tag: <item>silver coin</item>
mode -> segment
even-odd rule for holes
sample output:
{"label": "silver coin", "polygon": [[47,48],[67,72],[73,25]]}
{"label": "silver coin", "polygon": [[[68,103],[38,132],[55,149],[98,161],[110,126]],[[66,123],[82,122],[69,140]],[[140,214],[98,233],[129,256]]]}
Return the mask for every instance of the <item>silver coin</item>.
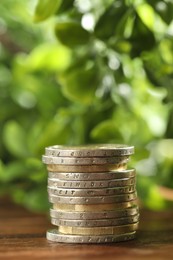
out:
{"label": "silver coin", "polygon": [[74,196],[79,197],[85,197],[92,196],[90,197],[97,196],[103,196],[118,195],[122,194],[131,193],[135,191],[136,189],[135,185],[129,185],[131,186],[127,186],[118,188],[111,188],[93,189],[72,189],[56,188],[52,188],[48,186],[48,191],[49,195],[65,196],[74,197]]}
{"label": "silver coin", "polygon": [[71,165],[97,165],[112,164],[127,163],[129,159],[129,157],[128,156],[114,157],[110,157],[94,158],[96,157],[90,158],[79,158],[61,157],[52,157],[43,155],[42,158],[42,162],[46,164]]}
{"label": "silver coin", "polygon": [[54,164],[48,164],[47,166],[47,170],[50,172],[61,172],[66,173],[70,172],[77,173],[79,172],[84,173],[103,172],[105,172],[119,170],[125,170],[127,167],[127,163],[120,163],[118,164],[113,164],[95,165],[66,165],[60,164],[62,165]]}
{"label": "silver coin", "polygon": [[75,146],[66,146],[58,145],[47,147],[45,150],[45,155],[49,156],[58,157],[87,157],[85,158],[92,157],[108,157],[121,156],[130,155],[134,154],[134,146],[130,146],[122,144],[97,144],[95,145]]}
{"label": "silver coin", "polygon": [[92,235],[94,236],[86,235],[75,235],[63,234],[58,232],[58,229],[54,229],[52,230],[48,230],[46,235],[47,239],[54,242],[65,243],[84,243],[88,244],[95,243],[111,243],[125,241],[131,240],[135,238],[136,231],[129,233],[122,234],[118,235]]}
{"label": "silver coin", "polygon": [[[101,211],[96,212],[96,211],[84,212],[68,211],[64,211],[60,210],[50,209],[50,216],[54,218],[62,219],[77,220],[89,220],[108,219],[113,219],[127,217],[133,216],[139,213],[139,211],[138,206],[134,206],[132,207],[121,209]],[[97,210],[97,208],[95,209]]]}
{"label": "silver coin", "polygon": [[128,170],[104,172],[95,172],[91,173],[89,172],[77,173],[71,172],[67,173],[53,172],[49,172],[48,175],[49,179],[50,178],[65,180],[76,181],[95,180],[93,181],[100,180],[119,179],[124,178],[135,177],[136,173],[135,169],[130,169]]}
{"label": "silver coin", "polygon": [[82,189],[95,188],[106,188],[127,186],[131,185],[135,185],[136,179],[133,177],[129,178],[127,178],[111,180],[89,181],[65,181],[57,179],[49,178],[48,179],[48,186],[52,188],[78,188]]}
{"label": "silver coin", "polygon": [[59,226],[63,226],[80,227],[100,227],[111,226],[122,225],[131,224],[135,223],[139,221],[139,214],[136,215],[124,218],[110,219],[86,220],[77,220],[59,219],[51,217],[51,223],[54,225]]}
{"label": "silver coin", "polygon": [[53,203],[68,204],[105,204],[124,202],[135,200],[137,197],[137,196],[136,192],[133,193],[120,195],[114,196],[107,196],[89,197],[71,197],[57,196],[49,195],[49,202]]}

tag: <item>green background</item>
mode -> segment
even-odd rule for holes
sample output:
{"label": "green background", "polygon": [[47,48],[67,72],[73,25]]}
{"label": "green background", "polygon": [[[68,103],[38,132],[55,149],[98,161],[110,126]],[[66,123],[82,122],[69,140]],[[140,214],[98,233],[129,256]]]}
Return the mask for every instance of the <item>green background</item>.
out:
{"label": "green background", "polygon": [[46,185],[47,174],[41,159],[45,147],[56,144],[64,144],[75,145],[89,143],[126,143],[135,146],[135,154],[132,158],[129,166],[137,169],[137,185],[138,195],[142,206],[157,210],[172,206],[173,170],[173,33],[173,1],[139,0],[106,1],[100,0],[70,0],[66,1],[58,0],[23,1],[17,0],[1,0],[0,11],[0,115],[0,196],[8,196],[16,203],[22,204],[27,208],[34,211],[48,211],[48,205]]}

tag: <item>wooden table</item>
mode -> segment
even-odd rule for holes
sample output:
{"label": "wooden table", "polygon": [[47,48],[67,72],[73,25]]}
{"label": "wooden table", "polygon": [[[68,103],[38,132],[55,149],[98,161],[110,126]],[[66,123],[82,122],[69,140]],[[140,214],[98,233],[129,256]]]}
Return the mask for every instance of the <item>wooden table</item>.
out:
{"label": "wooden table", "polygon": [[48,216],[38,214],[34,214],[27,211],[20,207],[1,201],[0,204],[0,259],[19,259],[30,259],[32,260],[37,259],[84,260],[104,260],[115,259],[119,260],[132,259],[150,259],[155,260],[164,259],[166,260],[173,259],[173,212],[166,212],[158,213],[146,211],[141,212],[140,227],[135,240],[131,241],[105,245],[84,245],[62,244],[47,241],[45,237],[46,230],[51,227]]}

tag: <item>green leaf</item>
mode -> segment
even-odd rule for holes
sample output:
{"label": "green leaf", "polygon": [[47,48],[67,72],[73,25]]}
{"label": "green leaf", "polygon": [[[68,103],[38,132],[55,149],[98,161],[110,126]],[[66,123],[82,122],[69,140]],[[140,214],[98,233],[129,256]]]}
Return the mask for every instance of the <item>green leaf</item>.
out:
{"label": "green leaf", "polygon": [[147,207],[154,210],[161,210],[165,208],[166,206],[166,202],[165,200],[160,193],[159,188],[157,185],[153,185],[150,187],[148,199],[146,202]]}
{"label": "green leaf", "polygon": [[3,132],[4,143],[9,152],[14,155],[14,156],[23,158],[28,156],[29,154],[27,143],[27,132],[15,121],[10,121],[5,124]]}
{"label": "green leaf", "polygon": [[43,212],[48,210],[49,209],[48,196],[47,192],[46,185],[43,185],[43,182],[41,186],[39,185],[37,188],[30,191],[24,195],[22,203],[24,205],[30,210],[37,212]]}
{"label": "green leaf", "polygon": [[138,6],[136,10],[141,19],[144,23],[147,27],[148,26],[149,29],[153,30],[155,21],[155,13],[152,7],[149,5],[145,3],[146,4],[142,4]]}
{"label": "green leaf", "polygon": [[104,121],[99,124],[92,130],[91,135],[92,139],[103,143],[104,142],[109,142],[107,143],[114,142],[118,142],[118,144],[121,139],[122,141],[122,137],[119,131],[119,126],[115,124],[115,121],[111,120],[107,120],[105,121]]}
{"label": "green leaf", "polygon": [[61,14],[66,12],[73,8],[74,0],[66,0],[62,1],[62,2],[57,12],[57,14]]}
{"label": "green leaf", "polygon": [[35,10],[34,21],[37,22],[43,21],[52,15],[57,11],[60,6],[62,2],[62,0],[39,0],[38,2]]}
{"label": "green leaf", "polygon": [[112,47],[118,52],[121,54],[122,53],[129,53],[131,49],[131,44],[126,40],[119,40],[115,42]]}
{"label": "green leaf", "polygon": [[159,15],[165,23],[169,25],[172,21],[173,17],[173,3],[172,1],[168,1],[162,0],[163,1],[153,0],[147,0],[147,1],[153,8],[158,15],[159,13]]}
{"label": "green leaf", "polygon": [[0,179],[2,179],[5,171],[5,166],[1,160],[0,161]]}
{"label": "green leaf", "polygon": [[22,66],[23,70],[24,68],[28,71],[46,70],[47,71],[61,71],[67,68],[69,64],[71,57],[71,53],[69,49],[69,48],[59,44],[42,44],[38,46],[24,59]]}
{"label": "green leaf", "polygon": [[0,180],[5,183],[5,182],[9,182],[13,181],[17,179],[19,179],[25,176],[26,171],[24,163],[20,161],[16,161],[11,163],[10,163],[6,166],[4,166],[4,172],[0,171]]}
{"label": "green leaf", "polygon": [[[167,126],[165,134],[166,138],[172,138],[173,136],[173,130],[172,132],[173,128],[173,108],[171,108],[168,116],[167,122]],[[173,92],[172,90],[171,93],[172,91],[171,96],[172,99]]]}
{"label": "green leaf", "polygon": [[87,44],[90,38],[90,36],[89,32],[84,29],[79,23],[71,21],[67,21],[65,22],[58,22],[55,27],[55,33],[59,41],[63,44],[71,48],[72,48],[79,45],[83,45]]}
{"label": "green leaf", "polygon": [[[24,189],[15,189],[14,191],[13,189],[11,196],[14,202],[18,204],[23,204],[24,206],[24,202],[23,202],[26,192]],[[26,205],[25,206],[26,208]]]}
{"label": "green leaf", "polygon": [[[163,59],[163,52],[162,54],[163,49],[159,48],[157,48],[157,49],[149,53],[147,53],[144,55],[142,55],[143,63],[144,68],[149,80],[153,83],[152,84],[160,87],[163,86],[170,89],[170,95],[168,95],[168,99],[172,100],[172,91],[173,81],[170,75],[172,75],[173,71],[173,66],[171,61],[170,60],[170,64]],[[170,58],[171,57],[171,53],[172,47],[170,47],[169,50],[168,55],[166,50],[164,50],[164,57],[169,56]],[[167,46],[169,46],[168,43]],[[171,44],[171,39],[170,42]]]}
{"label": "green leaf", "polygon": [[99,79],[98,73],[95,65],[94,65],[92,61],[91,64],[82,67],[74,68],[76,69],[67,70],[67,72],[62,74],[59,78],[59,82],[61,83],[62,87],[63,94],[70,100],[88,105],[94,100],[95,96],[95,92],[98,85]]}
{"label": "green leaf", "polygon": [[119,25],[121,20],[128,10],[128,8],[125,4],[124,1],[114,1],[114,2],[100,17],[95,27],[95,34],[99,39],[106,40],[110,38],[111,37],[116,36],[116,29],[117,29]]}
{"label": "green leaf", "polygon": [[150,153],[146,148],[142,147],[135,147],[135,156],[134,157],[135,161],[138,161],[143,160],[149,157]]}
{"label": "green leaf", "polygon": [[37,153],[38,154],[43,154],[44,150],[45,147],[48,146],[58,144],[64,144],[68,142],[70,135],[70,127],[72,119],[72,114],[71,116],[70,110],[65,114],[66,113],[61,114],[61,108],[57,113],[54,118],[47,122],[45,126],[44,127],[44,131],[41,131],[40,135],[39,135],[35,144],[35,150]]}
{"label": "green leaf", "polygon": [[138,14],[136,14],[134,19],[134,23],[132,33],[130,37],[128,39],[132,45],[131,52],[132,57],[134,57],[138,56],[144,51],[148,51],[155,47],[156,43],[156,41],[153,32],[145,25],[141,19]]}

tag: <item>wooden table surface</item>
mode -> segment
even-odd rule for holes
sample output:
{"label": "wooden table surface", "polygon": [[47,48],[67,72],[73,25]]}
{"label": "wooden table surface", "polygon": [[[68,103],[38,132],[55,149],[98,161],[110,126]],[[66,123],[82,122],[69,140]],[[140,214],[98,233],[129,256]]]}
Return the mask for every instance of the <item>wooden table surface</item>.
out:
{"label": "wooden table surface", "polygon": [[0,259],[19,259],[17,260],[24,259],[57,259],[64,260],[68,259],[73,260],[104,260],[111,260],[116,259],[121,260],[128,259],[150,259],[155,260],[164,259],[166,260],[173,259],[173,212],[166,212],[158,213],[146,211],[141,212],[140,227],[135,240],[131,241],[105,245],[87,245],[61,244],[47,241],[45,237],[46,230],[51,227],[48,216],[30,213],[22,208],[11,204],[0,201]]}

